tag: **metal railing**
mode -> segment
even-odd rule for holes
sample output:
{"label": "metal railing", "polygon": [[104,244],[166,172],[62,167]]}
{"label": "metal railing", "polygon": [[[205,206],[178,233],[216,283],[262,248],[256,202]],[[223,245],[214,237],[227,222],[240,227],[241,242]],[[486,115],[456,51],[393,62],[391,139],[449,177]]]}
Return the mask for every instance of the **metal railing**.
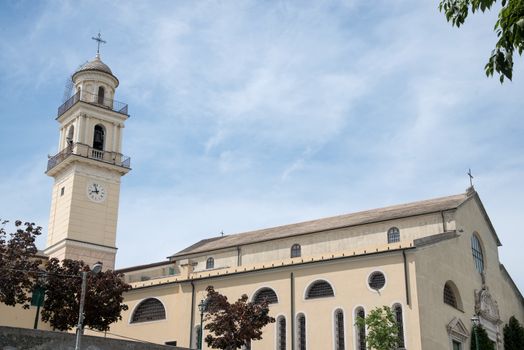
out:
{"label": "metal railing", "polygon": [[80,143],[75,143],[68,146],[57,154],[48,159],[47,171],[49,171],[70,156],[75,155],[111,164],[125,168],[130,168],[130,157],[129,157],[117,152],[106,151],[95,149],[87,145]]}
{"label": "metal railing", "polygon": [[128,105],[122,102],[117,101],[112,99],[106,98],[84,91],[79,91],[61,105],[58,109],[57,115],[58,117],[74,106],[77,102],[81,101],[104,108],[109,109],[113,111],[121,114],[128,115]]}

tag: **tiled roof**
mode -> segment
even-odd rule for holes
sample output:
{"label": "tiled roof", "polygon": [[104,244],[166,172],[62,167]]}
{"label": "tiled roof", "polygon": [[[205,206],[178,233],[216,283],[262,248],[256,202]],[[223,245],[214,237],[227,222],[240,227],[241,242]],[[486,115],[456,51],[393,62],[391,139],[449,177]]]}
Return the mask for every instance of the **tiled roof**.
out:
{"label": "tiled roof", "polygon": [[79,68],[75,73],[75,74],[83,71],[99,71],[107,73],[111,75],[113,75],[112,71],[111,70],[106,64],[102,62],[99,56],[97,55],[94,59],[86,63]]}
{"label": "tiled roof", "polygon": [[336,229],[341,228],[365,224],[401,218],[454,209],[471,197],[465,193],[456,195],[415,202],[337,216],[287,225],[219,237],[203,240],[171,256],[171,257],[176,258],[192,254],[233,247],[265,241]]}

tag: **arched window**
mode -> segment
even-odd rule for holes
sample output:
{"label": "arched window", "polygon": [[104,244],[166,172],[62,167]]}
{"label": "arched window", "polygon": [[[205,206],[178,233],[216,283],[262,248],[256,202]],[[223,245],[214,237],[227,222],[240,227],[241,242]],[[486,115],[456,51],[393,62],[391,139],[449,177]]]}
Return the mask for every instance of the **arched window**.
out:
{"label": "arched window", "polygon": [[213,269],[214,267],[214,258],[210,257],[209,257],[206,262],[206,269]]}
{"label": "arched window", "polygon": [[443,293],[443,299],[444,303],[449,305],[455,308],[460,309],[462,308],[460,297],[458,290],[455,284],[451,281],[447,281],[444,286]]}
{"label": "arched window", "polygon": [[297,340],[298,350],[306,350],[306,320],[305,315],[301,313],[297,317]]}
{"label": "arched window", "polygon": [[165,309],[163,305],[158,299],[153,298],[149,298],[142,301],[136,308],[131,319],[131,323],[136,323],[152,321],[161,320],[166,318]]}
{"label": "arched window", "polygon": [[257,304],[261,304],[263,301],[267,300],[268,304],[271,304],[278,303],[278,298],[276,294],[273,289],[269,288],[262,288],[256,292],[254,298],[253,297],[253,302]]}
{"label": "arched window", "polygon": [[280,316],[277,320],[277,350],[286,350],[286,320],[284,316]]}
{"label": "arched window", "polygon": [[400,233],[398,228],[396,227],[392,227],[388,230],[387,235],[388,243],[392,243],[399,242],[400,240]]}
{"label": "arched window", "polygon": [[93,146],[93,148],[97,150],[103,151],[104,147],[105,135],[104,127],[102,125],[98,124],[94,127]]}
{"label": "arched window", "polygon": [[105,91],[104,87],[100,86],[99,85],[98,92],[98,104],[104,104]]}
{"label": "arched window", "polygon": [[484,269],[484,264],[483,253],[480,241],[476,234],[477,233],[474,233],[471,239],[472,253],[475,266],[478,271],[478,272],[483,273]]}
{"label": "arched window", "polygon": [[345,345],[344,324],[344,317],[343,312],[340,308],[335,311],[334,318],[335,332],[335,350],[345,350]]}
{"label": "arched window", "polygon": [[291,248],[291,258],[300,257],[301,255],[301,246],[298,244],[293,244]]}
{"label": "arched window", "polygon": [[312,299],[317,298],[330,297],[334,296],[334,292],[332,287],[328,282],[321,280],[312,283],[308,289],[306,295],[306,299]]}
{"label": "arched window", "polygon": [[404,340],[403,319],[402,309],[401,305],[397,304],[393,305],[393,310],[395,317],[398,330],[398,348],[404,348],[405,346]]}
{"label": "arched window", "polygon": [[[362,326],[355,324],[355,331],[356,349],[359,350],[366,350],[366,333],[365,326],[362,325]],[[364,319],[365,317],[365,313],[363,308],[361,307],[360,307],[356,309],[355,314],[355,319],[360,318]]]}

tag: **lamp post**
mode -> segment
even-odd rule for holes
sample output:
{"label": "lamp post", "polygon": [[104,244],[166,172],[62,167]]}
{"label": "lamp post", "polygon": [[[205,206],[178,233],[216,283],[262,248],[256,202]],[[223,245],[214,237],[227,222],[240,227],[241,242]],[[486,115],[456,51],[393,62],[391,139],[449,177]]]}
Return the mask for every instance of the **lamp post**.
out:
{"label": "lamp post", "polygon": [[475,338],[476,350],[479,350],[479,346],[477,329],[480,323],[480,320],[478,316],[476,315],[474,315],[471,319],[471,321],[474,327],[473,329]]}
{"label": "lamp post", "polygon": [[97,262],[92,267],[91,271],[82,271],[82,279],[81,294],[78,321],[76,335],[76,341],[75,350],[81,350],[81,337],[83,333],[84,309],[85,297],[87,285],[87,275],[90,273],[94,274],[98,274],[102,269],[102,262]]}
{"label": "lamp post", "polygon": [[203,327],[203,317],[204,313],[207,309],[207,299],[203,299],[198,305],[198,308],[200,312],[200,332],[198,335],[198,340],[197,349],[200,350],[202,349]]}

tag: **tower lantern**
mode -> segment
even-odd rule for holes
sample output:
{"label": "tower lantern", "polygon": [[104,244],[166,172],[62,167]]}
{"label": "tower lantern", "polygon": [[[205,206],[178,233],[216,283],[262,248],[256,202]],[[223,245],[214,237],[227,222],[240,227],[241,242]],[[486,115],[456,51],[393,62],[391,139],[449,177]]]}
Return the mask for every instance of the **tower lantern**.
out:
{"label": "tower lantern", "polygon": [[52,258],[82,260],[89,264],[101,261],[105,268],[113,269],[116,255],[116,237],[120,184],[120,177],[130,172],[130,158],[122,155],[122,140],[124,124],[129,117],[127,105],[114,99],[116,89],[120,82],[97,53],[96,57],[79,68],[72,77],[76,93],[58,108],[57,119],[60,131],[58,153],[49,159],[46,174],[54,178],[48,235],[45,253]]}

